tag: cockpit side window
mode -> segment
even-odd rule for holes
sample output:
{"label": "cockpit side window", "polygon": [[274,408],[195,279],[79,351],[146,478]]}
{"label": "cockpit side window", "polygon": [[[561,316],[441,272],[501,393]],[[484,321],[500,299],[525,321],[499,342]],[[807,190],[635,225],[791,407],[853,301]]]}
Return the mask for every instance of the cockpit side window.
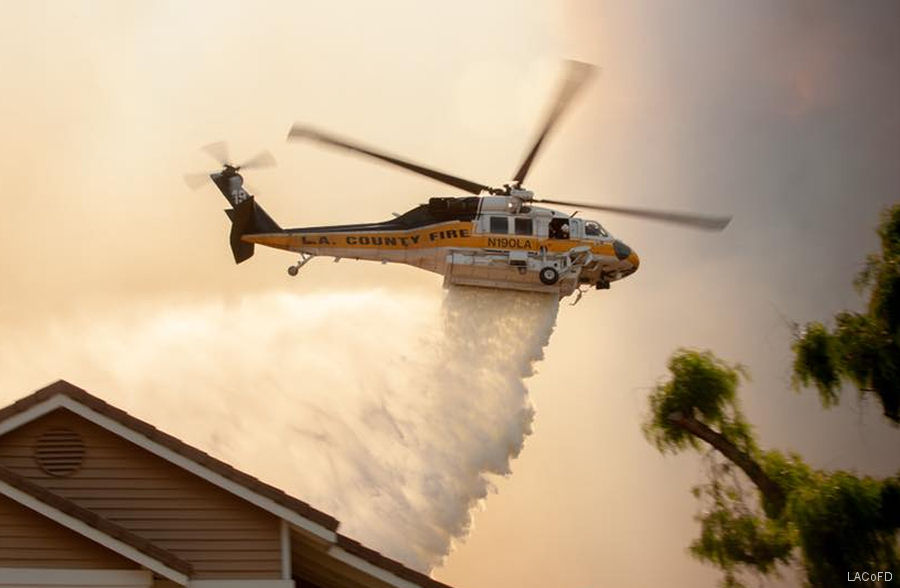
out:
{"label": "cockpit side window", "polygon": [[515,235],[531,235],[533,232],[533,224],[531,218],[515,218]]}
{"label": "cockpit side window", "polygon": [[605,229],[601,225],[595,221],[585,221],[585,236],[603,237],[607,237],[609,236]]}
{"label": "cockpit side window", "polygon": [[497,234],[508,234],[509,230],[509,220],[507,217],[495,216],[491,216],[489,220],[490,222],[489,227],[490,233]]}

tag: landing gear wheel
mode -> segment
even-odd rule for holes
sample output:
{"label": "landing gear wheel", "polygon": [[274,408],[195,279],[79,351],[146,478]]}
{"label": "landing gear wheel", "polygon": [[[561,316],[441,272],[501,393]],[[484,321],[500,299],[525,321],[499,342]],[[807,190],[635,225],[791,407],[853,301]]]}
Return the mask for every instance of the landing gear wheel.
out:
{"label": "landing gear wheel", "polygon": [[552,267],[548,266],[541,269],[539,273],[539,277],[542,283],[546,285],[553,285],[559,280],[559,275],[556,269]]}
{"label": "landing gear wheel", "polygon": [[291,276],[295,276],[299,273],[299,268],[296,266],[290,266],[287,270],[288,274]]}

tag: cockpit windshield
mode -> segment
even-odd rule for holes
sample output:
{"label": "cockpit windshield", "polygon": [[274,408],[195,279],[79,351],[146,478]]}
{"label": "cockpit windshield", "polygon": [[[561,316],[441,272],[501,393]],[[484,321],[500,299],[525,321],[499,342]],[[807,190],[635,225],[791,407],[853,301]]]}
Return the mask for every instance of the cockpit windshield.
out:
{"label": "cockpit windshield", "polygon": [[596,221],[586,220],[584,225],[585,229],[585,235],[589,237],[593,237],[597,238],[609,236],[608,232]]}

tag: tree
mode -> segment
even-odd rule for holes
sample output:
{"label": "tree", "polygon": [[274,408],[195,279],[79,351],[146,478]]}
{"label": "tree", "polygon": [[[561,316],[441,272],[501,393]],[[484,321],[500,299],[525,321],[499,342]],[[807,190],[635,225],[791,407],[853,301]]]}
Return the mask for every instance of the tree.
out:
{"label": "tree", "polygon": [[845,311],[835,316],[835,327],[830,330],[822,324],[815,322],[807,324],[795,341],[794,382],[796,387],[816,385],[822,404],[828,408],[839,403],[843,382],[850,382],[863,394],[875,394],[881,403],[884,415],[896,425],[900,424],[900,205],[896,205],[884,211],[878,233],[881,240],[881,251],[868,256],[864,268],[854,281],[861,294],[869,292],[867,311],[860,313]]}
{"label": "tree", "polygon": [[[690,545],[693,555],[724,569],[724,586],[742,586],[740,579],[747,571],[767,575],[776,571],[777,564],[799,559],[812,586],[844,586],[848,570],[895,570],[898,566],[897,534],[900,529],[900,475],[882,481],[844,471],[813,470],[800,456],[760,450],[752,430],[740,410],[737,391],[746,370],[723,361],[709,352],[678,350],[669,361],[670,379],[656,387],[650,398],[651,414],[644,426],[647,437],[663,452],[710,448],[706,453],[708,481],[694,488],[694,494],[705,502],[704,511],[697,517],[701,525],[701,536]],[[755,487],[755,493],[745,490],[746,479]]]}
{"label": "tree", "polygon": [[[702,530],[690,548],[693,555],[724,570],[723,586],[741,586],[746,574],[776,574],[778,564],[800,562],[811,586],[845,586],[849,570],[898,570],[898,533],[900,529],[900,475],[881,480],[845,471],[816,470],[805,463],[800,456],[761,449],[751,427],[740,410],[738,391],[741,381],[749,378],[745,369],[717,358],[713,353],[681,349],[669,359],[669,379],[659,384],[649,398],[650,414],[644,425],[645,436],[662,452],[700,451],[705,459],[707,480],[693,489],[703,503],[704,509],[697,517]],[[839,313],[833,331],[818,323],[809,324],[795,342],[795,386],[816,385],[824,406],[836,405],[844,380],[855,384],[862,394],[876,393],[889,420],[897,424],[900,383],[900,205],[885,211],[880,229],[882,252],[870,256],[856,283],[861,290],[871,292],[866,313]]]}

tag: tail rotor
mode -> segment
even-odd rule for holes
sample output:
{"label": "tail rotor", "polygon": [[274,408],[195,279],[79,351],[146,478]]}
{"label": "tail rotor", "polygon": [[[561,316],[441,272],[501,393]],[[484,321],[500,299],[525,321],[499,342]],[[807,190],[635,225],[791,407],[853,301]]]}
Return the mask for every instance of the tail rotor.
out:
{"label": "tail rotor", "polygon": [[254,243],[242,240],[245,234],[282,232],[281,228],[256,202],[254,197],[244,186],[243,176],[238,172],[245,169],[259,169],[275,166],[276,162],[271,153],[265,150],[239,164],[234,164],[230,158],[228,146],[225,142],[217,142],[202,147],[203,151],[219,163],[221,170],[210,173],[193,173],[184,175],[185,182],[192,189],[199,189],[210,179],[232,206],[224,211],[232,224],[229,240],[235,262],[240,263],[252,257],[254,250]]}
{"label": "tail rotor", "polygon": [[222,166],[221,171],[210,173],[201,172],[185,174],[183,177],[186,184],[191,190],[196,190],[202,187],[209,178],[216,182],[216,176],[228,178],[234,176],[240,177],[237,171],[249,169],[261,169],[274,167],[277,163],[273,155],[267,150],[261,151],[252,157],[239,164],[235,165],[230,158],[228,144],[222,140],[205,146],[200,149]]}

